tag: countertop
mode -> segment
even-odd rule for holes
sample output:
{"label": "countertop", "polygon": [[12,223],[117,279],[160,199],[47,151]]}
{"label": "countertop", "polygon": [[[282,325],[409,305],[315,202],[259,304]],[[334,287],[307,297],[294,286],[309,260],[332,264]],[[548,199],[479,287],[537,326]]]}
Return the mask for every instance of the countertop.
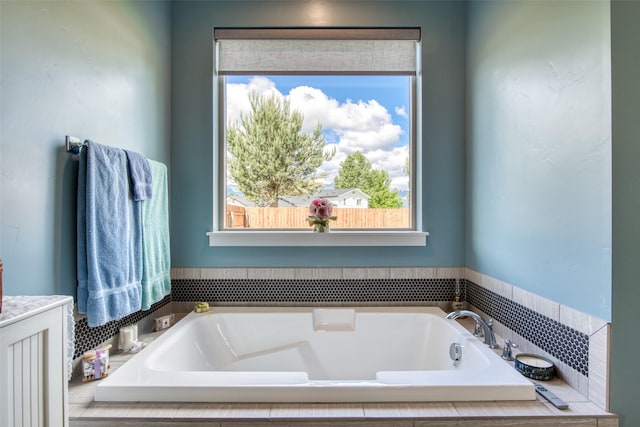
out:
{"label": "countertop", "polygon": [[73,303],[73,299],[71,296],[57,295],[50,295],[46,296],[3,296],[2,305],[2,311],[0,314],[0,328],[21,320],[25,318],[45,311],[57,306]]}

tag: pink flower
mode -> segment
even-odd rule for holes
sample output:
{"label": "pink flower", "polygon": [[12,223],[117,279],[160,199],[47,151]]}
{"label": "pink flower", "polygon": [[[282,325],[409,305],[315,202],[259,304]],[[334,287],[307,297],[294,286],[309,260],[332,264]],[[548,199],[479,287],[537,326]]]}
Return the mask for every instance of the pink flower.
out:
{"label": "pink flower", "polygon": [[337,218],[333,216],[333,204],[326,199],[315,199],[310,203],[309,210],[309,215],[308,220],[310,224],[314,224],[321,223],[328,226],[328,220],[334,220]]}
{"label": "pink flower", "polygon": [[316,215],[322,218],[330,216],[329,212],[329,208],[326,206],[322,205],[320,206],[319,206],[316,212]]}
{"label": "pink flower", "polygon": [[322,218],[331,217],[333,209],[333,205],[326,199],[316,199],[311,202],[309,208],[309,212],[311,216],[316,216]]}

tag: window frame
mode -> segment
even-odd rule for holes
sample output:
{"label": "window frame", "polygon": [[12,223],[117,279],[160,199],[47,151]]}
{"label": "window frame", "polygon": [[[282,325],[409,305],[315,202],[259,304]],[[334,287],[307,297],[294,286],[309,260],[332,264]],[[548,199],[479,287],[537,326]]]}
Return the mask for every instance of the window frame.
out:
{"label": "window frame", "polygon": [[[213,231],[207,233],[210,246],[425,246],[428,233],[422,229],[422,197],[421,172],[422,144],[418,143],[421,139],[421,63],[420,40],[416,44],[416,69],[411,78],[411,88],[410,147],[411,153],[410,170],[410,179],[411,229],[379,229],[333,230],[329,233],[312,233],[308,230],[256,229],[237,229],[231,230],[224,228],[226,201],[226,188],[225,139],[226,131],[225,114],[226,102],[225,77],[218,72],[219,53],[216,40],[214,40],[213,86],[212,84],[214,129],[213,172]],[[265,75],[269,73],[254,73]]]}

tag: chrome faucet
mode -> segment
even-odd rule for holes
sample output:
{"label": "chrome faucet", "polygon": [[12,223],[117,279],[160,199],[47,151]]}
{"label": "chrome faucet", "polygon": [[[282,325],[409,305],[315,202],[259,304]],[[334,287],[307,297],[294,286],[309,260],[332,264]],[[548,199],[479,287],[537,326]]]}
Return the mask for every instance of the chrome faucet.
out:
{"label": "chrome faucet", "polygon": [[506,339],[504,343],[502,356],[501,357],[505,360],[509,361],[513,361],[514,359],[512,352],[512,348],[517,348],[518,346],[517,344],[513,342],[509,339]]}
{"label": "chrome faucet", "polygon": [[489,322],[485,321],[481,316],[474,312],[467,310],[457,310],[447,314],[445,317],[447,319],[457,319],[466,316],[470,317],[475,320],[476,324],[480,326],[484,332],[484,344],[487,344],[490,348],[495,349],[500,348],[496,341],[496,339],[493,330],[493,323],[490,319]]}

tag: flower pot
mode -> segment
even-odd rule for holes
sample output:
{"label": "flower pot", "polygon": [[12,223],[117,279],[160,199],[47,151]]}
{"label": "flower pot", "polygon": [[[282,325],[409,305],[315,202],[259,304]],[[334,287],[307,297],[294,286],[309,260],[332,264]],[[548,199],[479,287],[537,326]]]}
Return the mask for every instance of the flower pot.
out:
{"label": "flower pot", "polygon": [[329,222],[327,221],[325,222],[318,222],[314,223],[313,230],[313,232],[320,233],[329,232],[330,230]]}

